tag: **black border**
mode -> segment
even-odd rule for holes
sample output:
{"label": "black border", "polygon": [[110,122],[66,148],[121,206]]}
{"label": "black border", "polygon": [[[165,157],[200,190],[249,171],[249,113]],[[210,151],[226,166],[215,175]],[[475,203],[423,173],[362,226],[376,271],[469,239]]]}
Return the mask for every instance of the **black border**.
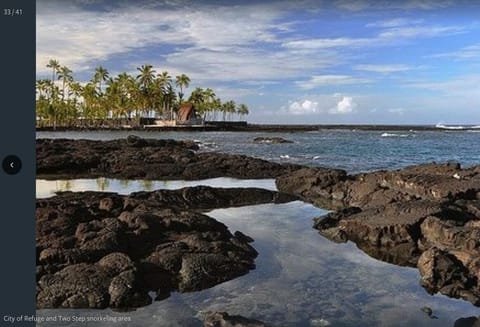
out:
{"label": "black border", "polygon": [[[29,322],[24,317],[35,315],[35,146],[35,54],[36,50],[35,35],[35,20],[36,10],[35,1],[25,0],[2,0],[0,7],[0,31],[2,74],[0,81],[0,111],[0,157],[2,161],[8,155],[17,155],[22,162],[22,169],[16,174],[10,175],[0,170],[0,267],[0,326],[34,326],[35,322]],[[17,318],[13,324],[5,320],[6,316]]]}

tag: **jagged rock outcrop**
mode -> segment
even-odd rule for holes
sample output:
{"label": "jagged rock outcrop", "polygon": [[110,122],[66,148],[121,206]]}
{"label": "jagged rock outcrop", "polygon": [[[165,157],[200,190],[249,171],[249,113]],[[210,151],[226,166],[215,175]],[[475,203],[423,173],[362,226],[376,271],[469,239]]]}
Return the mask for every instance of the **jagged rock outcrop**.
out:
{"label": "jagged rock outcrop", "polygon": [[255,267],[254,262],[257,252],[249,243],[254,240],[240,232],[231,233],[225,225],[201,213],[209,209],[261,203],[291,201],[292,197],[282,196],[276,192],[252,188],[219,189],[202,186],[177,190],[162,190],[151,192],[139,192],[124,196],[113,193],[91,192],[65,192],[53,197],[37,200],[36,216],[37,248],[37,308],[67,307],[72,308],[129,308],[148,305],[152,300],[148,292],[155,292],[157,301],[168,297],[171,291],[187,292],[204,289],[246,273]]}
{"label": "jagged rock outcrop", "polygon": [[480,166],[463,169],[456,162],[446,164],[424,164],[393,171],[381,171],[347,176],[346,171],[322,168],[306,168],[278,177],[276,181],[278,189],[282,192],[296,195],[307,201],[335,211],[314,220],[314,227],[323,235],[336,242],[353,241],[369,255],[394,264],[418,267],[422,277],[421,284],[430,292],[440,292],[449,296],[465,299],[480,306]]}
{"label": "jagged rock outcrop", "polygon": [[254,144],[255,143],[268,144],[276,144],[289,143],[293,143],[295,142],[279,137],[257,137],[253,139]]}
{"label": "jagged rock outcrop", "polygon": [[258,320],[248,318],[238,315],[230,315],[225,312],[208,312],[205,317],[204,322],[204,327],[267,327],[268,325]]}
{"label": "jagged rock outcrop", "polygon": [[125,139],[105,141],[58,139],[37,139],[36,143],[37,161],[37,174],[38,178],[55,179],[64,177],[69,178],[88,178],[103,177],[133,179],[149,179],[166,180],[179,179],[188,180],[222,177],[245,178],[273,178],[301,167],[296,165],[275,163],[242,155],[227,154],[212,152],[195,152],[199,147],[192,141],[185,141],[144,139],[134,136],[130,136]]}

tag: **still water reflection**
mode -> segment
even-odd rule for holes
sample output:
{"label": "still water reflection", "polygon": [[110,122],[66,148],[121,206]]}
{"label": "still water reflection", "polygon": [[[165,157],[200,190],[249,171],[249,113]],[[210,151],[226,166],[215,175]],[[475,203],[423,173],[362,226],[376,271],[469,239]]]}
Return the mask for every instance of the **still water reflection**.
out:
{"label": "still water reflection", "polygon": [[[207,214],[226,224],[232,232],[239,230],[255,238],[253,245],[259,253],[256,263],[257,268],[246,275],[203,291],[185,294],[173,294],[170,298],[132,312],[122,313],[105,310],[40,310],[37,314],[44,317],[60,315],[70,317],[106,316],[115,318],[128,316],[132,320],[128,322],[97,322],[93,323],[67,322],[41,322],[40,326],[202,326],[201,318],[205,311],[223,311],[255,318],[279,326],[453,326],[456,319],[480,314],[480,310],[469,303],[440,295],[430,296],[418,284],[419,276],[416,269],[400,267],[378,261],[365,255],[351,243],[335,244],[321,237],[312,227],[312,219],[326,212],[300,201],[283,204],[270,204],[213,210]],[[141,182],[129,182],[126,189],[120,181],[110,180],[106,190],[128,193],[141,187]],[[251,181],[246,185],[261,187],[274,186],[271,181]],[[432,319],[420,310],[424,306],[430,307],[438,319]],[[180,181],[175,183],[167,182],[168,186],[187,186]],[[46,187],[38,194],[47,196],[51,190]],[[161,182],[153,182],[153,188],[159,188]],[[75,182],[71,189],[78,190],[79,183]],[[41,186],[51,185],[44,181],[39,181]],[[95,185],[95,180],[89,180],[90,186]],[[233,179],[232,183],[241,183]]]}
{"label": "still water reflection", "polygon": [[152,191],[158,189],[179,189],[185,187],[190,187],[200,185],[215,187],[257,187],[272,190],[276,190],[274,179],[265,179],[255,180],[227,178],[217,178],[201,180],[187,181],[180,180],[168,181],[136,180],[127,180],[103,178],[95,179],[82,179],[60,180],[48,180],[36,179],[36,194],[37,198],[43,198],[55,195],[55,192],[68,191],[91,191],[114,192],[121,194],[128,194],[132,192],[145,191]]}

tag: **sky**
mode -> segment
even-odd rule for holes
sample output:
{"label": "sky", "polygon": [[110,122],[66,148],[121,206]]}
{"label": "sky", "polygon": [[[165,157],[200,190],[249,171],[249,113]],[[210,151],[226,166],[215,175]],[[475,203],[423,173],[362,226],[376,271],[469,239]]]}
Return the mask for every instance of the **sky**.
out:
{"label": "sky", "polygon": [[185,73],[191,78],[191,85],[186,91],[187,96],[195,87],[211,87],[220,98],[247,104],[250,110],[248,121],[254,123],[331,124],[480,124],[480,0],[457,1],[439,0],[371,1],[367,0],[299,1],[149,1],[65,0],[61,1],[37,0],[36,78],[49,78],[52,72],[45,66],[52,57],[73,70],[75,79],[84,82],[90,80],[96,67],[102,65],[112,76],[125,71],[136,76],[141,65],[150,63],[158,73],[166,70],[173,76]]}

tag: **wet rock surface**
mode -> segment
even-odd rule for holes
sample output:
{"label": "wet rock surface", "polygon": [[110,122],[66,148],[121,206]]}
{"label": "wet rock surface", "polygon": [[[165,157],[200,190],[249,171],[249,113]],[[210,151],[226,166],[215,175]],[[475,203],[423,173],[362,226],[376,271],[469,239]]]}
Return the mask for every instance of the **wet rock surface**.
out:
{"label": "wet rock surface", "polygon": [[279,137],[257,137],[253,139],[254,144],[255,143],[268,144],[274,144],[289,143],[293,143],[295,142]]}
{"label": "wet rock surface", "polygon": [[439,164],[434,163],[408,167],[394,171],[382,171],[352,175],[348,175],[345,171],[322,168],[304,168],[276,178],[277,187],[282,192],[296,195],[307,201],[335,211],[314,220],[314,226],[321,234],[334,241],[339,242],[353,241],[364,251],[373,257],[395,264],[418,267],[421,275],[421,284],[431,293],[439,292],[452,297],[465,299],[480,306],[480,166],[463,169],[457,163]]}
{"label": "wet rock surface", "polygon": [[453,327],[480,327],[480,317],[471,316],[471,317],[460,318],[456,320]]}
{"label": "wet rock surface", "polygon": [[210,312],[206,314],[204,321],[204,327],[265,327],[270,326],[260,321],[253,319],[246,318],[242,316],[238,315],[230,315],[225,312]]}
{"label": "wet rock surface", "polygon": [[249,243],[254,240],[240,232],[231,233],[225,225],[203,214],[202,211],[217,208],[271,202],[282,202],[292,200],[290,196],[283,196],[276,192],[252,188],[219,189],[201,186],[176,190],[162,190],[151,192],[139,192],[124,196],[113,193],[91,192],[65,192],[53,197],[37,200],[36,216],[37,290],[37,308],[132,308],[147,305],[153,301],[148,292],[154,292],[157,300],[167,298],[171,291],[187,292],[204,289],[246,273],[255,267],[254,262],[257,252]]}
{"label": "wet rock surface", "polygon": [[101,177],[135,179],[152,179],[167,180],[178,179],[189,180],[222,177],[245,178],[273,178],[299,168],[301,166],[275,163],[242,155],[236,155],[211,152],[195,152],[199,147],[192,141],[183,141],[144,139],[134,136],[130,136],[125,139],[105,141],[58,139],[37,139],[36,143],[37,159],[37,174],[38,178],[55,179],[64,177],[71,178],[88,178]]}

